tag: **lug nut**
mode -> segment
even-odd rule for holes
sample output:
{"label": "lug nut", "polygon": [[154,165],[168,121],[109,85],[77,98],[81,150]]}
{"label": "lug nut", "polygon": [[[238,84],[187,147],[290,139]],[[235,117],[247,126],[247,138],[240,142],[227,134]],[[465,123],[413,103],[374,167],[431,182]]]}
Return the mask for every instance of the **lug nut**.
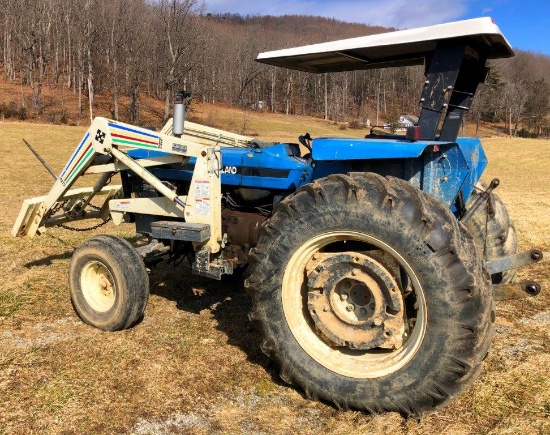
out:
{"label": "lug nut", "polygon": [[354,306],[351,304],[349,304],[346,308],[347,311],[350,312],[354,310]]}
{"label": "lug nut", "polygon": [[349,297],[350,296],[346,293],[342,293],[340,297],[342,301],[346,301]]}

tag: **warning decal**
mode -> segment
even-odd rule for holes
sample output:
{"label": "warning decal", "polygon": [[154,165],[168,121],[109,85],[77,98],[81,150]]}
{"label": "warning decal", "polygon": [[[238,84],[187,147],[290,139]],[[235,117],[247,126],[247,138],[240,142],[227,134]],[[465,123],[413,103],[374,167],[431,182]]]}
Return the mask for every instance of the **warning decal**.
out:
{"label": "warning decal", "polygon": [[211,209],[210,200],[210,181],[195,181],[195,206],[197,214],[205,216],[210,215],[210,207]]}

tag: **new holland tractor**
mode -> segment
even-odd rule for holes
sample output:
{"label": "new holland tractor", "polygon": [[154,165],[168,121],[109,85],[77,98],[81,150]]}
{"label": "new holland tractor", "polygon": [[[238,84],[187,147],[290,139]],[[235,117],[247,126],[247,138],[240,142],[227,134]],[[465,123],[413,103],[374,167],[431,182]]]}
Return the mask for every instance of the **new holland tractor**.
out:
{"label": "new holland tractor", "polygon": [[[323,73],[424,64],[426,78],[421,97],[419,122],[403,135],[371,135],[359,138],[300,137],[299,143],[268,143],[183,121],[185,95],[178,95],[173,117],[160,132],[97,117],[46,196],[25,201],[12,235],[31,236],[67,222],[92,218],[135,223],[137,233],[147,236],[149,243],[137,249],[126,240],[108,235],[94,236],[75,250],[69,269],[70,297],[80,319],[105,331],[121,330],[135,325],[143,315],[150,294],[146,262],[191,257],[193,273],[216,279],[244,269],[244,286],[253,301],[249,317],[263,336],[262,350],[279,365],[281,379],[302,389],[308,397],[370,412],[394,411],[418,417],[436,409],[467,388],[478,374],[494,334],[495,300],[519,298],[537,294],[541,287],[533,281],[511,282],[516,268],[542,260],[540,250],[518,253],[516,234],[505,206],[492,191],[498,184],[497,178],[487,186],[479,181],[488,161],[478,138],[456,138],[478,86],[487,77],[486,60],[514,56],[509,43],[489,17],[263,53],[258,56],[258,62],[314,73]],[[97,182],[90,188],[70,189],[79,176],[96,174]],[[113,186],[107,182],[119,172],[122,185]]]}

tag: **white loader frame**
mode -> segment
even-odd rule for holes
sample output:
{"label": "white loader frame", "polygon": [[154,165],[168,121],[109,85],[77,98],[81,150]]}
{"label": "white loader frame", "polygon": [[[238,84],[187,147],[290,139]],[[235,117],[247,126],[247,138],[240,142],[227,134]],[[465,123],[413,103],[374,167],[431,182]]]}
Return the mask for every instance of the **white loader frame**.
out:
{"label": "white loader frame", "polygon": [[[187,122],[186,134],[181,138],[171,135],[172,119],[165,125],[161,133],[104,118],[96,117],[48,194],[44,196],[25,200],[12,230],[12,235],[32,237],[43,232],[49,227],[72,221],[94,218],[108,219],[110,213],[115,224],[120,224],[125,213],[134,212],[179,218],[190,224],[203,224],[209,227],[210,236],[203,246],[209,253],[218,253],[223,246],[221,223],[221,163],[220,144],[227,146],[248,146],[251,138]],[[153,166],[174,163],[186,163],[190,157],[196,158],[190,189],[186,196],[179,195],[145,168]],[[119,185],[107,185],[113,175],[122,170],[130,170],[159,192],[163,196],[155,198],[121,198],[123,188]],[[169,153],[163,156],[136,160],[124,153],[129,149],[141,149]],[[88,174],[100,174],[93,187],[70,189],[79,177]],[[102,206],[90,209],[89,204],[94,197],[104,197]]]}

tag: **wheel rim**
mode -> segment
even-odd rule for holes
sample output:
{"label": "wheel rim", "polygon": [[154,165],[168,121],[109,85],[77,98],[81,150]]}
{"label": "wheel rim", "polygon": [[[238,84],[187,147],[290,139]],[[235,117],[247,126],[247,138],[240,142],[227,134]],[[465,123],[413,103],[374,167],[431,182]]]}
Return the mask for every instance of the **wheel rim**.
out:
{"label": "wheel rim", "polygon": [[114,279],[110,271],[102,262],[96,261],[90,261],[83,268],[81,276],[81,287],[83,296],[92,309],[98,312],[105,312],[112,308],[114,304],[116,295],[116,287]]}
{"label": "wheel rim", "polygon": [[[426,330],[427,312],[424,292],[416,275],[406,260],[397,252],[383,241],[363,233],[351,231],[335,231],[322,234],[311,239],[302,245],[292,256],[285,270],[282,287],[282,304],[287,323],[293,335],[304,351],[318,363],[333,372],[353,378],[376,378],[395,372],[404,366],[414,357],[422,342]],[[373,246],[392,257],[406,274],[411,285],[414,297],[414,325],[409,328],[399,348],[395,350],[381,349],[358,350],[331,345],[318,332],[308,309],[308,277],[313,276],[306,267],[312,258],[324,248],[331,244],[343,241],[362,242]]]}

